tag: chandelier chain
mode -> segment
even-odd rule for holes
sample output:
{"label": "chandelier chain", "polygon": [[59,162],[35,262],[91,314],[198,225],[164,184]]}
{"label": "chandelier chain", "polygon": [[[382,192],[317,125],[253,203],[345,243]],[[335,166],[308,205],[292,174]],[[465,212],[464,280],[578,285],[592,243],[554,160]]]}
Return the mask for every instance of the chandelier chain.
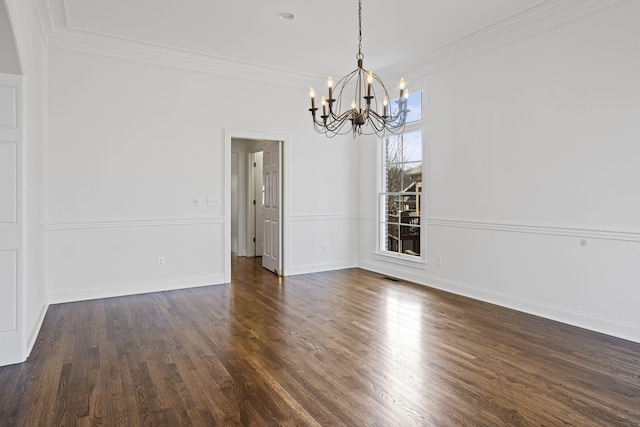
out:
{"label": "chandelier chain", "polygon": [[359,18],[359,34],[358,38],[359,42],[358,49],[358,53],[356,57],[358,59],[363,59],[364,55],[362,53],[362,0],[359,0],[359,12],[358,10]]}

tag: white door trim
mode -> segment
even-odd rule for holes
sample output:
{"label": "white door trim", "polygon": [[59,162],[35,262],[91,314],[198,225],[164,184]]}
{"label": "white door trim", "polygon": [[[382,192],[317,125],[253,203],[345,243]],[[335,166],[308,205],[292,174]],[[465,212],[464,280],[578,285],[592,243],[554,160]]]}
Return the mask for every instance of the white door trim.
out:
{"label": "white door trim", "polygon": [[291,169],[290,153],[291,149],[290,136],[285,134],[239,130],[224,129],[224,141],[225,171],[224,181],[225,243],[224,253],[225,259],[225,268],[224,275],[226,283],[230,283],[231,279],[231,147],[232,138],[243,139],[281,141],[282,161],[282,200],[282,234],[281,238],[282,258],[282,276],[288,275],[290,260],[291,247],[290,230],[290,196],[289,196]]}

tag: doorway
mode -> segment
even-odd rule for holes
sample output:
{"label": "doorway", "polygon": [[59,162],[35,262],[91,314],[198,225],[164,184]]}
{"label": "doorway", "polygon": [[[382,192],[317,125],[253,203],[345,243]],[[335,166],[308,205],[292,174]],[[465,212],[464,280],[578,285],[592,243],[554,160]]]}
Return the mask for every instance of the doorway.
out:
{"label": "doorway", "polygon": [[289,187],[285,182],[287,165],[285,151],[288,147],[288,136],[237,131],[225,131],[225,281],[231,282],[231,255],[246,257],[262,257],[262,265],[276,274],[285,275],[287,262],[285,258],[286,250],[285,238],[288,234],[287,197],[286,193]]}

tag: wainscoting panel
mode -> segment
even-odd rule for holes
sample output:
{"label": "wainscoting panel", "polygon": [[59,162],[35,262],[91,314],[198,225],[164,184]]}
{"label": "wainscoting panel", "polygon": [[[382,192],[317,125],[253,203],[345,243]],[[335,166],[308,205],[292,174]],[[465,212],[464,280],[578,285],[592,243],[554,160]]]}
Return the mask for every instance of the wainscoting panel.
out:
{"label": "wainscoting panel", "polygon": [[224,221],[219,218],[158,218],[144,219],[54,222],[49,225],[49,294],[51,303],[57,303],[151,292],[224,283]]}
{"label": "wainscoting panel", "polygon": [[21,266],[24,247],[22,241],[24,226],[21,216],[23,211],[23,171],[21,165],[24,151],[21,135],[21,77],[16,75],[0,74],[0,366],[24,361],[22,335],[23,331],[22,316],[23,299],[22,294],[24,272]]}
{"label": "wainscoting panel", "polygon": [[15,223],[17,212],[17,143],[12,141],[6,141],[0,140],[0,196],[2,200],[0,204],[0,223]]}
{"label": "wainscoting panel", "polygon": [[17,299],[17,251],[0,251],[0,334],[10,332],[16,331],[17,327]]}
{"label": "wainscoting panel", "polygon": [[370,270],[551,319],[634,341],[640,342],[640,320],[637,314],[640,290],[637,285],[640,275],[640,247],[637,233],[614,230],[587,230],[519,224],[503,224],[439,219],[427,221],[427,249],[428,269],[424,270],[408,268],[373,258],[370,254],[375,243],[375,237],[364,234],[373,227],[373,221],[360,217],[360,253],[359,266]]}
{"label": "wainscoting panel", "polygon": [[[291,233],[296,251],[290,255],[292,260],[289,274],[302,274],[339,269],[350,268],[357,266],[357,223],[357,216],[346,214],[309,214],[291,216]],[[297,238],[297,236],[305,236],[304,240]]]}
{"label": "wainscoting panel", "polygon": [[17,103],[17,88],[13,86],[0,84],[0,127],[13,128],[17,128],[17,113],[18,111],[16,107]]}

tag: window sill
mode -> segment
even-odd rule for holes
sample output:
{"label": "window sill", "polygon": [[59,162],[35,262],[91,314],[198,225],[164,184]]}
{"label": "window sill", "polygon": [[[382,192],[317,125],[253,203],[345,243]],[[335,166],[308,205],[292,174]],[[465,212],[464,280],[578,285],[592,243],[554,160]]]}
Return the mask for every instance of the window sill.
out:
{"label": "window sill", "polygon": [[393,263],[413,268],[425,270],[428,268],[427,263],[425,259],[421,257],[413,257],[403,256],[403,255],[384,252],[374,252],[372,257],[376,260]]}

